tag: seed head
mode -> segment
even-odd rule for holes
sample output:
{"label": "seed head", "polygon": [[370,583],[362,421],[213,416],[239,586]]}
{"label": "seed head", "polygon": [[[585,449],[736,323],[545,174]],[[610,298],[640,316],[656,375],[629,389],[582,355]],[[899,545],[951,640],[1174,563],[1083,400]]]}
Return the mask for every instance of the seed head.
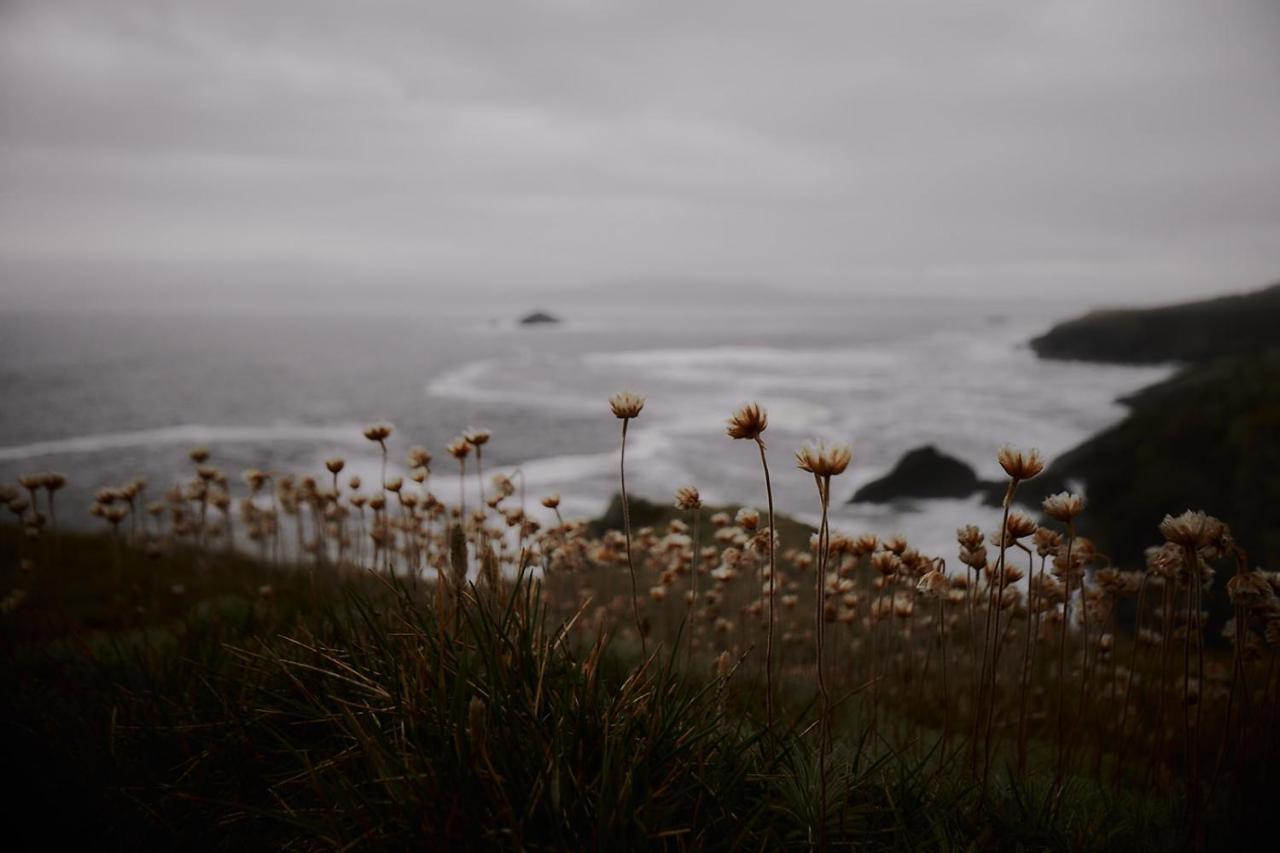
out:
{"label": "seed head", "polygon": [[1044,469],[1044,463],[1037,450],[1023,451],[1006,446],[999,450],[997,458],[1001,466],[1011,479],[1018,481],[1030,479],[1039,474]]}
{"label": "seed head", "polygon": [[972,551],[976,550],[983,545],[984,536],[980,530],[976,525],[967,525],[964,527],[958,528],[956,532],[957,536],[957,540],[963,548]]}
{"label": "seed head", "polygon": [[207,461],[210,457],[210,453],[208,449],[204,447],[197,447],[190,450],[188,454],[190,460],[197,464],[201,464]]}
{"label": "seed head", "polygon": [[1056,531],[1043,527],[1039,527],[1035,532],[1033,540],[1036,546],[1037,556],[1046,557],[1055,552],[1061,544],[1062,540],[1061,534]]}
{"label": "seed head", "polygon": [[365,438],[374,442],[382,443],[391,436],[393,429],[389,424],[375,424],[364,429],[363,433]]}
{"label": "seed head", "polygon": [[698,490],[692,486],[684,486],[677,489],[675,506],[682,510],[696,510],[701,508],[702,504]]}
{"label": "seed head", "polygon": [[1270,584],[1263,573],[1259,571],[1254,572],[1238,572],[1228,582],[1226,587],[1231,603],[1236,606],[1251,608],[1270,600],[1275,596]]}
{"label": "seed head", "polygon": [[1209,527],[1209,517],[1202,511],[1194,512],[1188,509],[1179,516],[1166,515],[1158,527],[1166,540],[1185,547],[1194,548],[1204,543]]}
{"label": "seed head", "polygon": [[753,402],[742,407],[733,413],[727,423],[727,434],[734,439],[742,439],[757,440],[767,427],[768,423],[767,411],[757,403]]}
{"label": "seed head", "polygon": [[485,429],[469,428],[463,432],[463,438],[467,443],[479,448],[488,442],[491,436],[490,431]]}
{"label": "seed head", "polygon": [[1033,534],[1037,528],[1036,522],[1024,513],[1014,511],[1009,514],[1006,529],[1009,539],[1015,541],[1022,539]]}
{"label": "seed head", "polygon": [[645,402],[645,398],[630,392],[623,391],[612,396],[609,401],[612,412],[619,419],[630,419],[638,416],[643,408]]}
{"label": "seed head", "polygon": [[325,465],[328,471],[333,474],[337,474],[341,472],[345,466],[345,461],[342,459],[337,457],[326,460]]}
{"label": "seed head", "polygon": [[557,509],[561,502],[561,497],[558,492],[554,492],[543,498],[541,502],[543,506],[549,509]]}
{"label": "seed head", "polygon": [[829,445],[822,442],[803,446],[796,454],[797,467],[824,479],[844,473],[852,458],[852,450],[848,444],[840,443]]}
{"label": "seed head", "polygon": [[432,454],[425,448],[418,446],[414,446],[408,451],[407,460],[410,468],[416,468],[420,467],[424,468],[429,466],[433,458]]}
{"label": "seed head", "polygon": [[458,460],[465,460],[469,454],[471,449],[471,444],[463,437],[459,437],[450,442],[445,449]]}
{"label": "seed head", "polygon": [[1083,496],[1066,492],[1062,492],[1043,499],[1042,507],[1044,512],[1052,518],[1063,523],[1069,523],[1085,509],[1085,500]]}
{"label": "seed head", "polygon": [[945,575],[941,571],[933,570],[926,573],[917,584],[917,591],[924,596],[932,598],[942,598],[948,595],[950,586]]}

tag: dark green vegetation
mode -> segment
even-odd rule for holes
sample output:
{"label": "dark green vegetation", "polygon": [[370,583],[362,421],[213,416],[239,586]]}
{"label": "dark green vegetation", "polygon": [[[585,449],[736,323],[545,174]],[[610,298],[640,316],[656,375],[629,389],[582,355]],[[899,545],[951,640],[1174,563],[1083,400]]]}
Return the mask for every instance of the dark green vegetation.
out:
{"label": "dark green vegetation", "polygon": [[[1062,324],[1031,344],[1045,357],[1136,362],[1189,361],[1178,374],[1125,400],[1132,410],[1124,421],[1058,458],[1044,475],[1028,484],[1019,497],[1034,507],[1044,494],[1066,488],[1070,481],[1084,482],[1091,509],[1083,518],[1084,531],[1117,560],[1131,565],[1139,560],[1150,530],[1167,511],[1204,508],[1228,523],[1254,564],[1272,568],[1280,562],[1280,284],[1255,293],[1157,309],[1099,312]],[[989,495],[994,504],[1003,496],[1000,488]]]}
{"label": "dark green vegetation", "polygon": [[1276,346],[1280,321],[1280,282],[1257,292],[1156,308],[1099,310],[1057,325],[1045,334],[1031,341],[1031,345],[1040,357],[1122,363],[1199,362],[1226,356],[1254,353]]}
{"label": "dark green vegetation", "polygon": [[1027,483],[1020,497],[1031,500],[1065,487],[1070,479],[1086,482],[1090,509],[1081,519],[1082,532],[1095,537],[1116,561],[1129,565],[1139,562],[1150,531],[1169,508],[1204,508],[1228,522],[1252,563],[1271,568],[1280,562],[1280,352],[1263,355],[1222,359],[1192,367],[1127,399],[1132,411],[1123,421],[1058,458],[1041,477]]}
{"label": "dark green vegetation", "polygon": [[[811,746],[797,731],[811,721],[809,684],[789,683],[784,722],[772,736],[761,731],[759,685],[745,674],[684,673],[664,648],[645,664],[604,636],[576,638],[545,619],[529,582],[467,592],[458,606],[366,573],[344,578],[275,570],[227,554],[182,552],[154,561],[97,537],[50,535],[41,540],[41,563],[22,579],[27,601],[1,618],[0,758],[11,780],[9,849],[179,849],[753,849],[809,847],[818,791]],[[873,848],[1162,850],[1182,846],[1184,819],[1172,795],[1117,794],[1097,779],[1076,778],[1055,801],[1046,776],[1000,779],[983,798],[959,758],[941,765],[928,747],[892,753],[845,714],[828,768],[830,845]],[[1242,850],[1251,838],[1263,845],[1270,788],[1257,785],[1214,802],[1206,834]],[[18,556],[34,547],[5,527],[0,530],[0,577],[13,589]]]}

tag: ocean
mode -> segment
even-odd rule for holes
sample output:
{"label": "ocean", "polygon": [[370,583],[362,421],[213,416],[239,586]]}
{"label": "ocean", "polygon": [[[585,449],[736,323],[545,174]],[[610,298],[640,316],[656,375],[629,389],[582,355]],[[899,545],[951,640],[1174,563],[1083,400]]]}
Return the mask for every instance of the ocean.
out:
{"label": "ocean", "polygon": [[[765,495],[753,447],[725,436],[724,421],[737,406],[757,399],[769,412],[768,442],[778,511],[812,519],[819,509],[812,479],[794,468],[793,453],[807,438],[849,441],[855,461],[833,488],[834,522],[840,530],[904,535],[926,554],[954,555],[954,528],[965,522],[997,527],[997,512],[974,499],[920,501],[884,506],[846,505],[856,487],[887,472],[905,451],[927,443],[972,464],[984,478],[1000,475],[994,454],[1002,444],[1038,448],[1051,459],[1124,416],[1119,398],[1170,374],[1172,368],[1108,366],[1041,361],[1026,341],[1083,307],[1063,304],[891,299],[791,299],[748,292],[710,300],[639,289],[626,304],[602,300],[528,305],[518,296],[462,307],[379,305],[364,310],[248,311],[61,311],[0,313],[0,481],[12,481],[23,472],[53,470],[68,474],[59,521],[89,528],[88,506],[96,489],[144,476],[152,498],[190,472],[187,450],[203,444],[236,486],[245,467],[322,475],[324,458],[339,456],[370,485],[378,479],[379,451],[360,434],[364,424],[393,423],[392,462],[401,466],[408,446],[423,445],[436,455],[427,487],[445,500],[457,500],[457,466],[443,446],[468,425],[494,432],[484,456],[486,471],[521,471],[532,508],[543,494],[558,490],[566,516],[598,516],[617,489],[618,422],[609,411],[607,397],[624,388],[647,396],[646,408],[629,430],[628,484],[633,494],[665,503],[680,485],[696,485],[707,502],[763,505]],[[521,327],[515,318],[540,306],[563,318],[556,326]]]}

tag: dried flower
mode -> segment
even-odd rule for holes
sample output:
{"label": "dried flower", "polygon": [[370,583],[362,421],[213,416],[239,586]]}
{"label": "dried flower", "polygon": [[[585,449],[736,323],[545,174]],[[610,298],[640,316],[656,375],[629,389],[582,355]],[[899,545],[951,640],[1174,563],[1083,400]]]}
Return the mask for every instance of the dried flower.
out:
{"label": "dried flower", "polygon": [[753,402],[740,408],[732,415],[727,424],[727,433],[731,438],[740,439],[758,440],[767,427],[768,423],[767,411],[757,403]]}
{"label": "dried flower", "polygon": [[612,412],[618,419],[629,419],[637,417],[643,408],[645,402],[645,398],[630,392],[623,391],[612,396],[609,401]]}
{"label": "dried flower", "polygon": [[852,458],[852,450],[848,444],[840,443],[829,446],[823,442],[803,446],[795,455],[798,468],[823,478],[837,476],[845,471]]}
{"label": "dried flower", "polygon": [[1237,572],[1227,583],[1226,588],[1231,603],[1235,606],[1250,608],[1257,606],[1274,597],[1274,593],[1270,584],[1263,573],[1259,571],[1252,572]]}
{"label": "dried flower", "polygon": [[942,598],[948,595],[950,587],[948,580],[942,572],[935,569],[926,573],[917,584],[917,591],[924,596],[932,598]]}
{"label": "dried flower", "polygon": [[698,490],[692,486],[684,486],[677,489],[675,505],[678,509],[691,511],[700,509],[702,505]]}
{"label": "dried flower", "polygon": [[1006,530],[1010,539],[1014,541],[1024,538],[1033,534],[1037,528],[1036,522],[1032,518],[1021,512],[1015,511],[1010,513],[1006,525]]}
{"label": "dried flower", "polygon": [[1187,548],[1194,548],[1206,542],[1206,533],[1209,528],[1209,517],[1202,511],[1194,512],[1188,509],[1178,516],[1166,515],[1159,526],[1160,532],[1169,541]]}
{"label": "dried flower", "polygon": [[1028,480],[1038,475],[1044,469],[1044,463],[1037,450],[1024,451],[1005,446],[998,451],[997,458],[1001,466],[1011,479],[1018,481]]}
{"label": "dried flower", "polygon": [[1066,492],[1062,492],[1045,498],[1042,504],[1043,511],[1052,518],[1063,523],[1069,523],[1085,509],[1085,499],[1079,495]]}

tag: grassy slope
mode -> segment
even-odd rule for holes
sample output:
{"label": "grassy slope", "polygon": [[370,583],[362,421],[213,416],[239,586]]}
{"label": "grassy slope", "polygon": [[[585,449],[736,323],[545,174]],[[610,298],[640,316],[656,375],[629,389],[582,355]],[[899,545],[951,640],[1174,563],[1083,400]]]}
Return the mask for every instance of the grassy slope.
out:
{"label": "grassy slope", "polygon": [[[49,557],[35,575],[14,576],[17,551],[31,546],[0,527],[0,576],[32,591],[25,605],[2,619],[0,762],[20,785],[11,803],[17,849],[92,839],[96,849],[321,849],[355,843],[363,848],[450,847],[653,848],[805,847],[816,795],[811,748],[791,731],[769,740],[760,734],[758,691],[749,679],[736,677],[725,687],[702,675],[689,676],[662,657],[634,675],[634,662],[586,639],[562,642],[518,596],[466,607],[455,630],[442,631],[430,605],[371,577],[312,579],[229,556],[200,561],[188,553],[154,563],[125,550],[116,570],[106,538],[64,535],[48,539]],[[963,771],[921,755],[890,755],[848,734],[836,746],[831,832],[849,843],[872,847],[956,847],[1060,849],[1167,849],[1178,843],[1177,803],[1116,797],[1081,779],[1055,811],[1036,783],[1000,787],[989,800],[979,799]],[[1246,820],[1251,804],[1232,802],[1222,821]],[[805,708],[798,704],[787,713],[799,723]],[[847,719],[837,731],[858,730]]]}
{"label": "grassy slope", "polygon": [[1280,323],[1280,283],[1256,292],[1157,308],[1095,311],[1080,318],[1062,323],[1030,343],[1040,357],[1128,363],[1194,362],[1264,350],[1276,346],[1276,330]]}

